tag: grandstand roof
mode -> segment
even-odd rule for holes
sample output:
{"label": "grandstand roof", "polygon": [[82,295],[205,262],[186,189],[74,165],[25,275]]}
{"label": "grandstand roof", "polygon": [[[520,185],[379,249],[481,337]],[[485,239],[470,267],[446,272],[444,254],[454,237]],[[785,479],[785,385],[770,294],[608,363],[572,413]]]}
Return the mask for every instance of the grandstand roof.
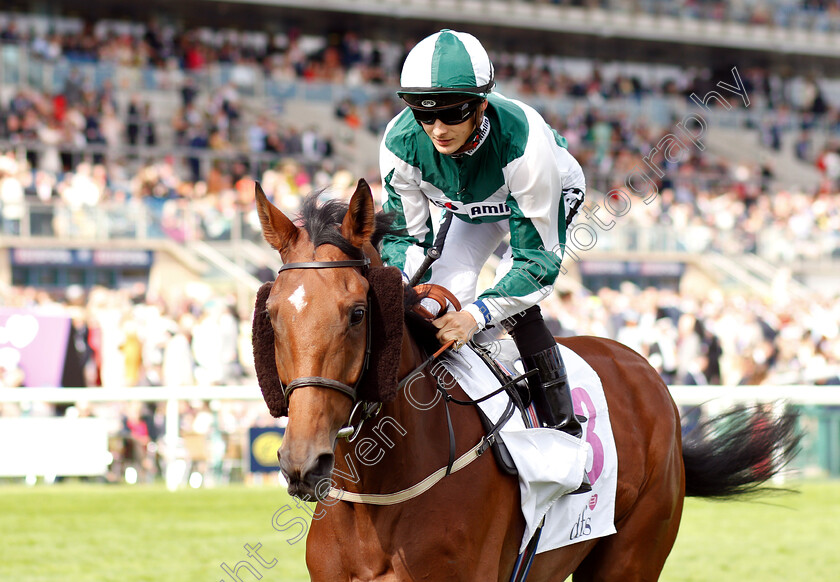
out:
{"label": "grandstand roof", "polygon": [[[312,33],[358,30],[368,37],[379,36],[389,41],[409,37],[422,38],[443,27],[456,27],[479,36],[491,50],[534,52],[603,60],[627,60],[656,63],[672,63],[684,66],[732,65],[769,67],[834,75],[840,74],[840,35],[819,31],[665,16],[576,8],[523,0],[284,0],[183,0],[177,3],[166,0],[149,0],[139,4],[113,0],[89,0],[81,10],[78,4],[69,0],[55,0],[52,12],[89,18],[129,18],[142,23],[154,16],[161,22],[175,22],[189,27],[203,26],[284,32],[293,28]],[[9,0],[3,9],[42,12],[29,0]]]}

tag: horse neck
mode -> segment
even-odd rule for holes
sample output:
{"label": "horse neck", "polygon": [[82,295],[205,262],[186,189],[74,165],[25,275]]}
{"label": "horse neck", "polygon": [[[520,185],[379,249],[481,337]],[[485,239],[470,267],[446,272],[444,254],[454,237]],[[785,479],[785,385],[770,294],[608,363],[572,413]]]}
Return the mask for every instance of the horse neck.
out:
{"label": "horse neck", "polygon": [[426,357],[408,331],[404,328],[399,369],[399,379],[410,378],[392,402],[385,403],[378,415],[366,422],[355,442],[341,441],[336,450],[339,487],[366,493],[390,493],[420,480],[438,467],[440,454],[446,444],[441,440],[441,447],[429,445],[438,440],[448,438],[445,415],[438,400],[435,382],[427,366],[418,372]]}

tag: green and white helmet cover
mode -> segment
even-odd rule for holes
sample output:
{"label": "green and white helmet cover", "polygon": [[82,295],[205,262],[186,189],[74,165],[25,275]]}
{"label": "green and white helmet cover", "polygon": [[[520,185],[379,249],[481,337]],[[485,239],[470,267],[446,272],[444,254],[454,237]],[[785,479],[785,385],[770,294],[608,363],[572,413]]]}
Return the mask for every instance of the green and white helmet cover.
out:
{"label": "green and white helmet cover", "polygon": [[448,105],[439,99],[433,105],[430,99],[422,99],[421,96],[452,94],[452,99],[443,99],[451,104],[455,101],[463,101],[465,97],[474,97],[485,98],[494,85],[494,70],[488,55],[481,43],[471,34],[444,29],[423,39],[408,53],[401,74],[401,90],[396,93],[411,105],[417,107],[439,107]]}

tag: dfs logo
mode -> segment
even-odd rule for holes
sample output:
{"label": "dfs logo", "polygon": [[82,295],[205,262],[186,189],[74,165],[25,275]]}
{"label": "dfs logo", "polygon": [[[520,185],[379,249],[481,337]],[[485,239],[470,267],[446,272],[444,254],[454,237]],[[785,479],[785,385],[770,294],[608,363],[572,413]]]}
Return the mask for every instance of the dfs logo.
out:
{"label": "dfs logo", "polygon": [[587,516],[587,508],[591,513],[597,505],[598,499],[598,494],[593,494],[590,498],[587,504],[579,515],[570,532],[569,540],[572,540],[589,535],[591,532],[591,515]]}

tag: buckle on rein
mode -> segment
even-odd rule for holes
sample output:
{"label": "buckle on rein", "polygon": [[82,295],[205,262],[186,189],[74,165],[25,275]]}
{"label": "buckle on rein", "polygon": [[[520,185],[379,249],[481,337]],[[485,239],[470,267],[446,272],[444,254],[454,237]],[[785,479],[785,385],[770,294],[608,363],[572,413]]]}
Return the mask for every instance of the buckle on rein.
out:
{"label": "buckle on rein", "polygon": [[[354,442],[358,436],[365,421],[378,415],[384,403],[378,402],[357,401],[352,409],[346,425],[338,430],[336,439],[346,439],[350,442]],[[423,369],[447,349],[448,349],[454,344],[454,340],[450,340],[403,379],[398,385],[398,390],[402,389],[408,380]],[[361,409],[358,425],[353,425],[353,419]],[[437,377],[435,379],[437,383]]]}
{"label": "buckle on rein", "polygon": [[[337,438],[342,439],[347,439],[348,442],[353,442],[358,436],[365,421],[376,416],[382,408],[382,402],[369,402],[359,401],[354,406],[347,421],[347,425],[338,430]],[[361,409],[358,424],[354,426],[353,421],[354,417]]]}

